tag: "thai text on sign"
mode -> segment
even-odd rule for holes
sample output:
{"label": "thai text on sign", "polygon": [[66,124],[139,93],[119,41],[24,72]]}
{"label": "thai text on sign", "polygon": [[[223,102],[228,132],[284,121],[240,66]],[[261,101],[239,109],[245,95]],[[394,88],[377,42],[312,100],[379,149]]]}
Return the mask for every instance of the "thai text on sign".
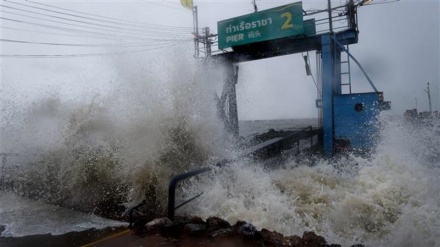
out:
{"label": "thai text on sign", "polygon": [[218,22],[218,29],[219,47],[220,49],[274,39],[298,35],[304,34],[304,28],[302,12],[302,2],[298,2],[292,4],[281,6],[263,11],[241,16],[225,20]]}

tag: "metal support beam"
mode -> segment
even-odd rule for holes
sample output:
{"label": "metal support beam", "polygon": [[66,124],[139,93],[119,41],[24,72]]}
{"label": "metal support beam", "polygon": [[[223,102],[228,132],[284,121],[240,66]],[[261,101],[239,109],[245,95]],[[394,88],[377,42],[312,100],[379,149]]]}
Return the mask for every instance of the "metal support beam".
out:
{"label": "metal support beam", "polygon": [[239,69],[238,65],[230,64],[228,76],[229,90],[228,94],[229,116],[229,130],[232,135],[237,138],[239,137],[238,115],[237,101],[236,96],[236,85],[238,81],[238,73]]}
{"label": "metal support beam", "polygon": [[[222,53],[213,55],[212,57],[221,61],[229,61],[235,63],[244,62],[292,54],[316,50],[321,50],[322,46],[321,44],[322,38],[325,34],[315,35],[315,36],[300,38],[284,38],[268,41],[260,42],[252,44],[235,47],[233,52]],[[358,43],[358,31],[350,29],[340,32],[334,34],[339,43],[343,45]]]}
{"label": "metal support beam", "polygon": [[336,37],[332,36],[333,39],[337,46],[342,50],[347,53],[348,56],[357,64],[361,71],[364,75],[368,81],[375,92],[377,93],[378,91],[374,84],[362,66],[352,54],[338,41]]}
{"label": "metal support beam", "polygon": [[328,9],[329,27],[330,33],[333,33],[333,24],[332,15],[331,0],[328,0]]}
{"label": "metal support beam", "polygon": [[239,136],[238,111],[236,93],[236,85],[238,81],[238,76],[239,66],[229,61],[223,61],[222,66],[226,66],[226,77],[224,81],[222,93],[220,97],[216,96],[217,104],[217,109],[219,118],[223,121],[226,131],[236,138],[240,137]]}
{"label": "metal support beam", "polygon": [[334,95],[341,94],[340,56],[340,52],[330,34],[322,36],[321,45],[322,43],[322,79],[323,123],[323,142],[324,154],[327,156],[332,156],[334,149],[334,112],[333,99]]}
{"label": "metal support beam", "polygon": [[[354,28],[331,34],[323,34],[300,38],[290,38],[290,37],[234,47],[233,52],[229,52],[213,55],[213,59],[226,62],[228,69],[228,77],[231,84],[225,83],[225,88],[231,88],[226,91],[229,105],[229,111],[224,118],[228,120],[227,126],[229,131],[238,137],[238,121],[236,99],[235,87],[238,77],[238,66],[235,70],[233,64],[267,58],[315,50],[321,53],[321,67],[322,101],[322,119],[323,137],[324,155],[331,156],[334,150],[334,115],[333,96],[342,94],[341,75],[341,51],[344,45],[353,44],[358,42],[358,31]],[[226,97],[224,94],[219,98],[220,106],[226,103]]]}
{"label": "metal support beam", "polygon": [[206,52],[205,56],[207,57],[211,57],[211,48],[212,42],[211,44],[211,40],[210,36],[211,38],[209,27],[205,27],[204,41],[205,47],[205,52]]}

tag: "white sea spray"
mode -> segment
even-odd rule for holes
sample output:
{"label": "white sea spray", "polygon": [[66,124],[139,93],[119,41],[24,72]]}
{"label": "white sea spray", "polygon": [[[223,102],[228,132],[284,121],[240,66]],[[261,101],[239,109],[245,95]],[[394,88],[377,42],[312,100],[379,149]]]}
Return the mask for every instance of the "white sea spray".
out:
{"label": "white sea spray", "polygon": [[337,243],[349,246],[355,243],[361,243],[367,246],[440,246],[440,195],[436,192],[440,186],[440,160],[436,150],[439,139],[440,123],[435,119],[427,125],[411,126],[398,119],[385,115],[382,119],[383,128],[381,135],[381,141],[374,154],[367,159],[349,155],[333,161],[319,160],[313,167],[291,161],[282,169],[263,169],[260,165],[253,162],[239,162],[218,171],[207,178],[196,181],[185,192],[187,196],[201,191],[205,191],[199,200],[186,208],[185,212],[207,217],[214,216],[223,217],[233,223],[239,219],[248,221],[260,228],[266,228],[286,234],[302,235],[304,231],[311,230],[324,237],[331,243]]}
{"label": "white sea spray", "polygon": [[222,124],[217,118],[214,93],[221,80],[213,80],[209,74],[214,70],[195,60],[186,60],[190,55],[185,52],[176,55],[171,49],[169,54],[161,54],[160,61],[141,56],[125,56],[114,58],[115,75],[112,87],[93,96],[83,95],[80,88],[74,100],[63,99],[53,87],[49,87],[47,94],[32,101],[32,105],[27,104],[27,95],[18,88],[14,88],[13,80],[5,82],[7,89],[14,97],[4,99],[6,113],[2,120],[2,152],[18,153],[18,156],[8,157],[8,161],[2,169],[0,188],[24,196],[67,207],[114,217],[112,211],[120,212],[123,202],[128,206],[134,205],[144,199],[150,200],[151,206],[156,207],[157,213],[163,213],[166,196],[165,190],[171,176],[209,160],[224,157],[230,147],[228,137],[224,135]]}
{"label": "white sea spray", "polygon": [[[2,148],[19,153],[18,157],[11,157],[6,167],[2,167],[1,188],[21,195],[64,206],[78,208],[89,212],[102,213],[117,202],[128,202],[128,207],[144,199],[151,199],[157,212],[163,212],[166,198],[166,188],[170,176],[226,157],[237,151],[231,148],[215,113],[213,94],[216,80],[200,71],[198,65],[187,60],[177,61],[180,57],[175,54],[169,57],[163,56],[153,63],[143,60],[115,61],[115,88],[92,98],[80,98],[75,101],[66,101],[51,89],[44,98],[37,100],[31,105],[22,106],[12,99],[26,96],[12,90],[2,123]],[[438,121],[427,121],[419,125],[408,125],[398,119],[382,116],[381,142],[371,157],[363,158],[351,155],[334,160],[290,161],[281,168],[270,169],[250,160],[238,161],[207,176],[200,176],[182,184],[180,194],[187,198],[204,191],[200,198],[177,211],[197,215],[222,217],[233,223],[238,220],[246,220],[260,228],[266,228],[288,234],[300,235],[305,231],[312,230],[325,237],[330,242],[349,246],[354,243],[362,243],[368,246],[440,246],[440,197],[437,191],[440,187],[440,125]]]}

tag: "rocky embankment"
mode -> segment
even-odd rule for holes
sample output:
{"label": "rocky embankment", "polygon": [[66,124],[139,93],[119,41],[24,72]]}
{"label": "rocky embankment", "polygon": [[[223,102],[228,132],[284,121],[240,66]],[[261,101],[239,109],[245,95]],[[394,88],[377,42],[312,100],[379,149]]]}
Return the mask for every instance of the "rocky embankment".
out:
{"label": "rocky embankment", "polygon": [[[317,235],[313,232],[304,232],[303,236],[283,236],[283,234],[265,229],[258,231],[252,224],[242,221],[238,221],[235,225],[231,225],[225,220],[215,217],[208,218],[206,221],[198,217],[186,218],[180,217],[173,222],[167,218],[158,218],[148,223],[136,222],[132,229],[137,234],[143,236],[159,235],[167,240],[167,243],[176,246],[188,246],[188,239],[199,246],[281,246],[304,247],[336,247],[341,245],[335,244],[330,244],[322,237]],[[363,245],[354,245],[352,247],[360,247]]]}

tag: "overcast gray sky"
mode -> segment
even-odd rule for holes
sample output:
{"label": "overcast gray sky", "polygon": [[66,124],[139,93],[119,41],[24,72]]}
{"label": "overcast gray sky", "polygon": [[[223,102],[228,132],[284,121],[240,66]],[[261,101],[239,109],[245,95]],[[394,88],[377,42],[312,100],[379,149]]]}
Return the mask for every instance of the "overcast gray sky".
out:
{"label": "overcast gray sky", "polygon": [[[403,114],[404,110],[415,107],[416,97],[419,110],[428,110],[427,95],[424,91],[427,81],[431,83],[433,109],[438,110],[440,106],[439,87],[440,69],[440,34],[439,19],[440,5],[438,0],[422,0],[418,1],[402,0],[398,2],[361,7],[358,12],[360,33],[359,43],[351,46],[350,50],[365,68],[379,90],[384,92],[385,99],[392,101],[392,113]],[[145,50],[138,53],[139,59],[123,59],[123,55],[70,58],[2,58],[2,99],[6,98],[15,93],[30,102],[34,99],[52,94],[71,99],[86,95],[93,97],[111,90],[114,81],[118,79],[116,66],[137,67],[141,63],[152,65],[171,62],[161,59],[160,55],[165,49],[153,51],[154,46],[137,47],[124,48],[124,50]],[[241,64],[239,82],[237,86],[240,119],[264,119],[316,117],[317,113],[315,106],[316,88],[311,77],[305,76],[304,63],[300,53],[276,58]],[[192,44],[186,35],[187,29],[175,29],[177,34],[162,26],[192,27],[191,11],[184,9],[177,0],[99,1],[46,1],[34,0],[37,2],[77,11],[126,20],[153,24],[146,35],[159,37],[157,41],[148,41],[149,45],[177,47],[186,51],[185,56],[191,59]],[[109,40],[78,36],[87,34],[31,25],[26,22],[78,29],[84,28],[27,17],[25,15],[48,19],[52,17],[37,15],[23,10],[53,15],[57,13],[46,13],[42,10],[3,1],[1,16],[10,20],[2,19],[2,39],[24,40],[34,42],[108,44]],[[217,21],[254,12],[250,0],[222,1],[194,0],[199,9],[199,27],[208,26],[215,34]],[[85,54],[108,53],[110,48],[88,47],[75,47],[9,43],[1,42],[2,48],[1,54]],[[353,66],[353,84],[354,92],[372,91],[363,75]],[[280,0],[273,1],[260,0],[256,2],[261,10],[293,2]],[[304,9],[326,9],[326,1],[304,0],[303,5]],[[13,2],[45,8],[44,6],[22,1]],[[345,0],[332,1],[333,6],[340,5]],[[163,41],[168,37],[175,37],[174,41]],[[315,74],[316,64],[312,61],[312,69]],[[120,34],[120,36],[132,36],[129,32]],[[131,43],[140,43],[132,37]],[[59,23],[67,21],[58,18]],[[74,23],[78,25],[88,25],[83,23]],[[182,45],[177,42],[188,41]],[[314,51],[309,56],[314,57]]]}

